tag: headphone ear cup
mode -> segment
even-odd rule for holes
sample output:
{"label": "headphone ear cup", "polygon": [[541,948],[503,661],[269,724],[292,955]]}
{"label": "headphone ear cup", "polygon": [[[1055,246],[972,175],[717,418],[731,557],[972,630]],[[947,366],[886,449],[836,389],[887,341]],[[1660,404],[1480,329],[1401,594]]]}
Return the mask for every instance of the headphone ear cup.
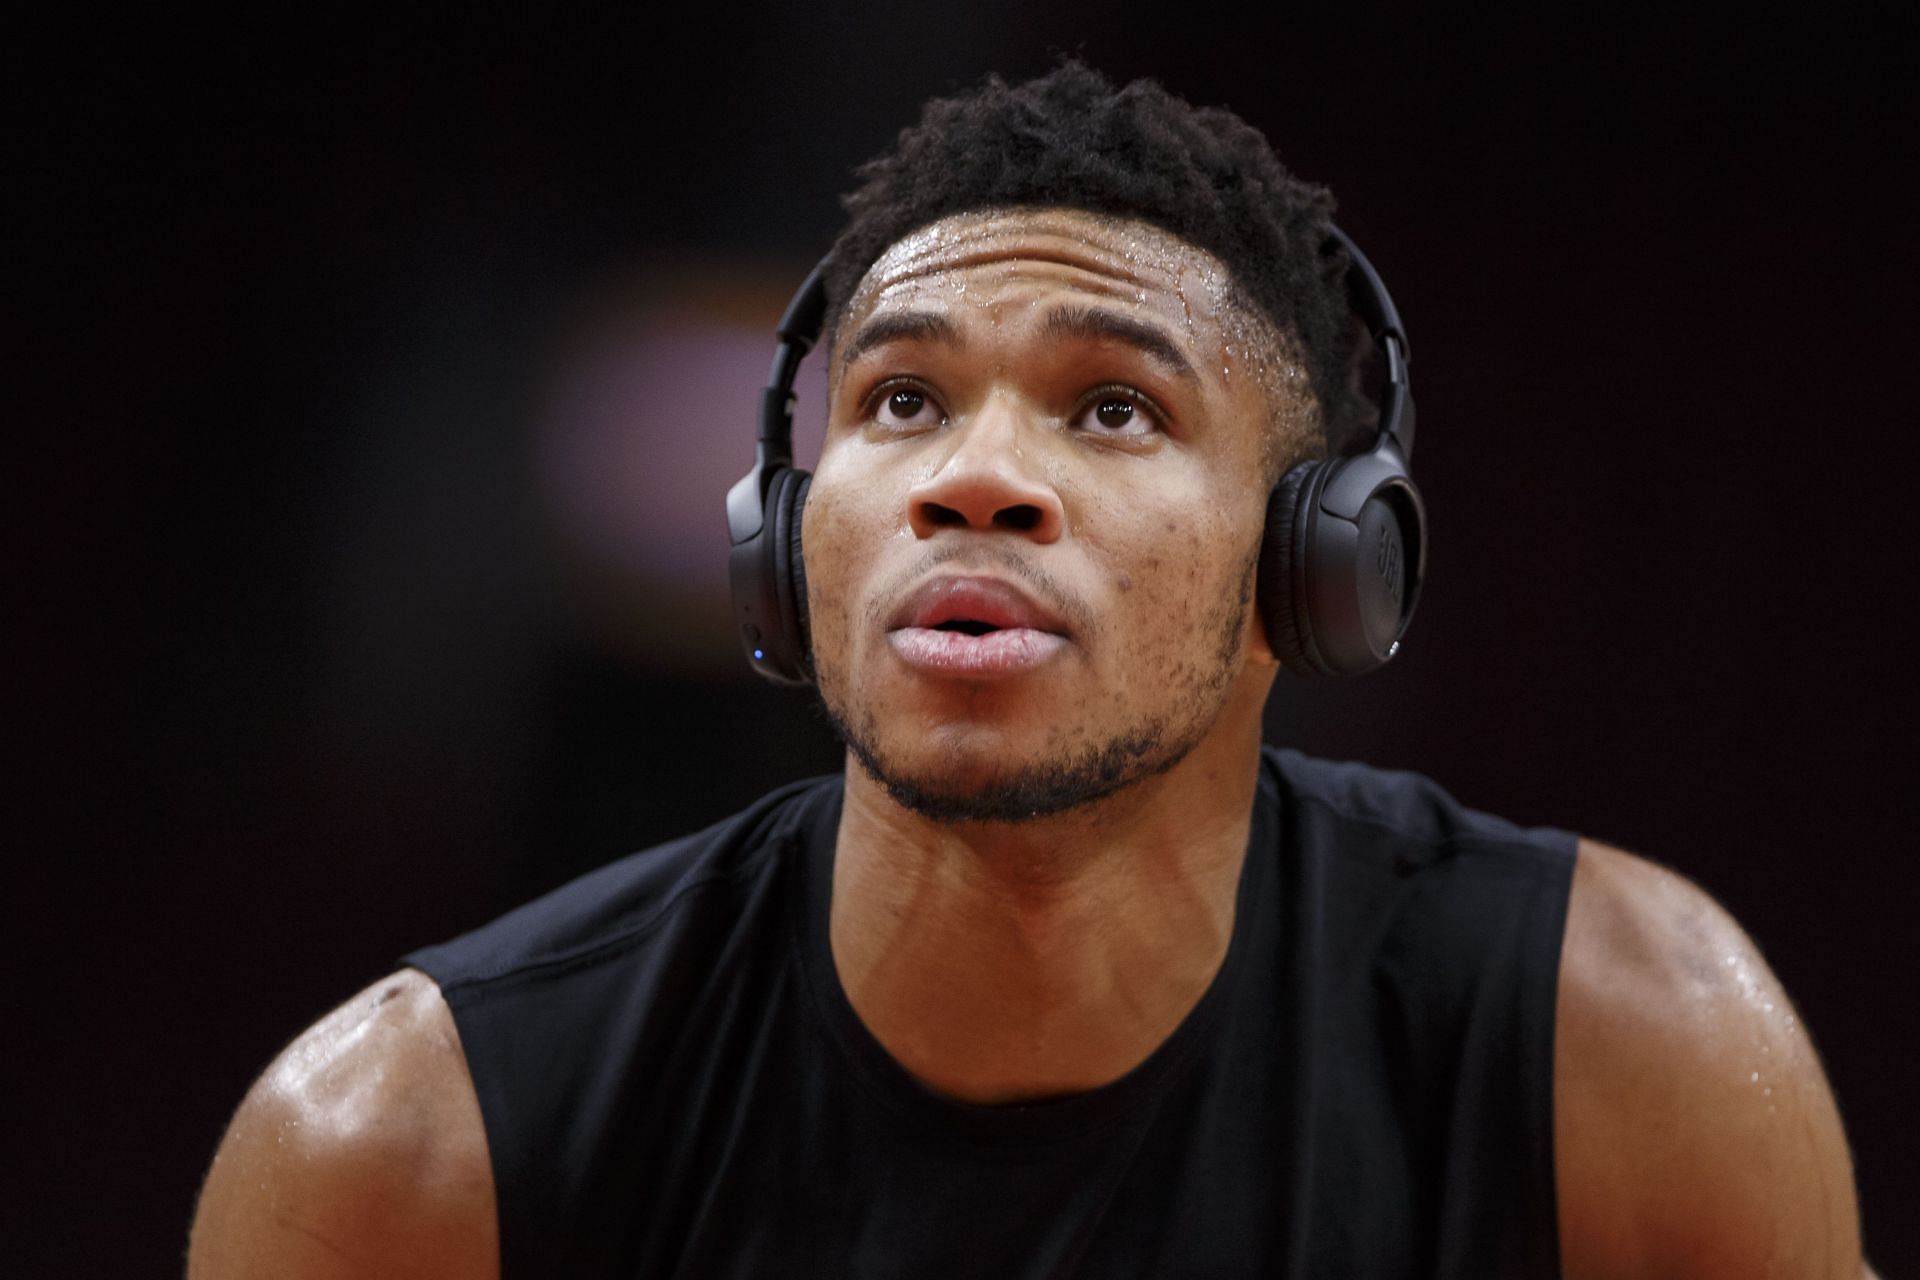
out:
{"label": "headphone ear cup", "polygon": [[1284,474],[1270,495],[1258,571],[1257,596],[1270,648],[1285,668],[1299,675],[1320,674],[1324,669],[1312,656],[1311,620],[1305,616],[1308,596],[1303,580],[1308,498],[1316,475],[1325,464],[1314,460],[1297,464]]}
{"label": "headphone ear cup", "polygon": [[[778,684],[803,685],[811,682],[811,665],[807,646],[805,584],[799,570],[800,514],[810,482],[810,474],[779,465],[767,481],[756,532],[734,546],[730,568],[736,608],[747,650],[756,671]],[[751,472],[741,486],[757,486],[760,478]]]}
{"label": "headphone ear cup", "polygon": [[786,683],[809,683],[811,678],[806,621],[806,588],[800,564],[800,532],[802,509],[811,478],[808,472],[784,467],[775,473],[767,492],[760,569],[770,590],[770,610],[763,638],[770,659],[765,668]]}

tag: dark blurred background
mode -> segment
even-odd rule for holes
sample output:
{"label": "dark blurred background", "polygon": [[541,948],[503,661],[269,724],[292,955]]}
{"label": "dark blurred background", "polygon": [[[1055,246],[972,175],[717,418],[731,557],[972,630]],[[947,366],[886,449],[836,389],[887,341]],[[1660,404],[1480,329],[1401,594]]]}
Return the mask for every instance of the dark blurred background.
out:
{"label": "dark blurred background", "polygon": [[837,195],[930,94],[1042,72],[1061,50],[1245,115],[1299,173],[1336,189],[1344,223],[1385,274],[1412,334],[1434,559],[1420,619],[1395,667],[1345,688],[1281,682],[1268,715],[1272,740],[1429,773],[1476,807],[1592,833],[1672,864],[1724,900],[1770,956],[1822,1048],[1855,1148],[1869,1248],[1886,1274],[1920,1273],[1920,1154],[1915,1154],[1911,631],[1915,306],[1912,65],[1890,28],[1864,11],[1499,17],[1330,6],[1268,10],[979,1],[963,8],[723,6],[700,19],[364,19],[316,6],[236,21],[80,18],[11,40],[9,476],[6,935],[10,945],[7,1272],[78,1277],[173,1271],[199,1179],[234,1104],[281,1043],[415,945],[452,935],[602,860],[714,820],[782,779],[837,767],[835,744],[806,697],[755,683],[726,632],[721,494],[749,462],[751,416],[780,306],[839,225]]}

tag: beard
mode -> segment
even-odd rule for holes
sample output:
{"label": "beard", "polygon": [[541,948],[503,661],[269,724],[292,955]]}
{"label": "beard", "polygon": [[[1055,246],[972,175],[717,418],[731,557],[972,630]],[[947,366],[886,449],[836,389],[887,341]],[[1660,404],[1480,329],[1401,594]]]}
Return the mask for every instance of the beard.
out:
{"label": "beard", "polygon": [[1190,753],[1204,734],[1204,728],[1169,745],[1165,722],[1156,721],[1070,754],[1003,771],[970,786],[960,786],[948,775],[913,776],[889,760],[878,747],[870,719],[857,730],[827,701],[827,716],[862,768],[900,805],[929,820],[949,824],[976,822],[1017,823],[1041,820],[1094,804],[1138,782],[1171,769]]}
{"label": "beard", "polygon": [[1225,601],[1201,631],[1215,642],[1199,647],[1214,660],[1204,667],[1188,666],[1178,689],[1170,690],[1166,705],[1188,712],[1179,718],[1170,713],[1148,714],[1094,742],[1082,743],[1037,760],[1005,763],[983,777],[963,778],[938,766],[916,770],[887,752],[877,718],[870,707],[853,708],[831,664],[815,673],[827,717],[862,769],[897,803],[920,816],[943,824],[1033,822],[1083,809],[1175,767],[1201,743],[1216,722],[1240,661],[1242,637],[1253,595],[1256,548],[1239,575],[1240,591]]}

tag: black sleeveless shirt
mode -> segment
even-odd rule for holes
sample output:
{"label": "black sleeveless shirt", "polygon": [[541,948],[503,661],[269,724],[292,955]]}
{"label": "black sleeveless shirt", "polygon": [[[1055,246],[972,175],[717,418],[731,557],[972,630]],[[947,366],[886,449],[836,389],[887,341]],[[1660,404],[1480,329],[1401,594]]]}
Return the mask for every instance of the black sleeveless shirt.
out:
{"label": "black sleeveless shirt", "polygon": [[1551,1071],[1557,968],[1574,856],[1574,836],[1469,812],[1425,778],[1265,751],[1232,939],[1217,978],[1173,1035],[1124,1078],[1089,1093],[1033,1105],[982,1107],[953,1103],[922,1088],[864,1028],[839,985],[826,931],[841,779],[791,785],[706,832],[622,859],[457,940],[405,957],[439,984],[452,1011],[480,1101],[494,1171],[505,1277],[1261,1277],[1472,1278],[1558,1275]]}

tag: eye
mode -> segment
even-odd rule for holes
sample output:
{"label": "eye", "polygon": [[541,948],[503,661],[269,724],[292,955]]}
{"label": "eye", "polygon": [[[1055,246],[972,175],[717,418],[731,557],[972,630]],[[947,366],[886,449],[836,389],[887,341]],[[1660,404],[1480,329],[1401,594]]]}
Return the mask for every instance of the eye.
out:
{"label": "eye", "polygon": [[1143,397],[1127,388],[1109,387],[1096,390],[1083,404],[1074,425],[1094,435],[1123,438],[1144,437],[1160,430],[1162,426],[1159,414]]}
{"label": "eye", "polygon": [[892,428],[927,427],[937,426],[945,422],[945,416],[926,391],[915,385],[895,383],[878,388],[871,397],[869,412],[877,426]]}

